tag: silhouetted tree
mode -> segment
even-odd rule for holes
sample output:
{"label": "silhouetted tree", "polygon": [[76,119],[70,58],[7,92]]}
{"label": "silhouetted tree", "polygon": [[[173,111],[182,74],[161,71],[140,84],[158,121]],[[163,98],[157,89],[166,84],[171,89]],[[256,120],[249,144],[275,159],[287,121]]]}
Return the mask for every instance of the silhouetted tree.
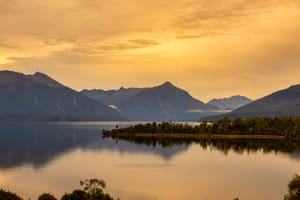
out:
{"label": "silhouetted tree", "polygon": [[22,200],[22,198],[15,194],[7,191],[5,191],[1,189],[0,192],[0,200]]}
{"label": "silhouetted tree", "polygon": [[289,194],[285,195],[284,200],[299,200],[300,198],[300,177],[299,175],[295,175],[288,185],[288,193]]}
{"label": "silhouetted tree", "polygon": [[57,200],[52,194],[48,193],[45,193],[41,194],[38,198],[38,200]]}
{"label": "silhouetted tree", "polygon": [[72,193],[68,194],[67,193],[64,195],[63,196],[61,199],[62,200],[90,200],[89,196],[90,198],[89,194],[82,190],[74,190]]}

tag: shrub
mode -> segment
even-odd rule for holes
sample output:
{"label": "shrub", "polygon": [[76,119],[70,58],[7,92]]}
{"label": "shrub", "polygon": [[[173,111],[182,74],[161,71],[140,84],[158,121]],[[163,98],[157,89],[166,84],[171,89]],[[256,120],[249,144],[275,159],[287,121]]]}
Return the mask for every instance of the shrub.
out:
{"label": "shrub", "polygon": [[38,200],[57,200],[52,194],[48,193],[45,193],[41,194],[38,198]]}
{"label": "shrub", "polygon": [[15,194],[7,191],[5,191],[1,189],[0,192],[0,200],[22,200],[22,198],[21,198]]}

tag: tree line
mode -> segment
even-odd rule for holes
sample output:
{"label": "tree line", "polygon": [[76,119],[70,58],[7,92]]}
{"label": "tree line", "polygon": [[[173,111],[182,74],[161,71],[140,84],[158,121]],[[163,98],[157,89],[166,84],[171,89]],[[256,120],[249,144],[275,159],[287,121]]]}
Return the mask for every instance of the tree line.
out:
{"label": "tree line", "polygon": [[180,123],[168,122],[163,122],[159,123],[155,122],[142,124],[133,125],[125,128],[116,128],[109,131],[107,130],[103,130],[103,135],[110,135],[124,133],[132,133],[136,134],[141,133],[152,133],[150,134],[161,133],[165,134],[169,133],[173,134],[177,133],[194,134],[211,134],[234,135],[269,135],[284,136],[287,138],[300,140],[300,117],[290,117],[286,116],[284,117],[263,117],[245,118],[241,118],[229,119],[228,117],[215,121],[210,122],[208,121],[202,121],[195,125],[184,124]]}

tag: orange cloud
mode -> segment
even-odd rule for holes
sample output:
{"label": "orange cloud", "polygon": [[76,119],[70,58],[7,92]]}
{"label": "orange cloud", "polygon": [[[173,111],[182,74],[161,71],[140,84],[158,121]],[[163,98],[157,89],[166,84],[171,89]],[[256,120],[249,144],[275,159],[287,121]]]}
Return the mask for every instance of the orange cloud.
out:
{"label": "orange cloud", "polygon": [[156,85],[167,80],[172,81],[180,86],[189,90],[196,97],[205,100],[215,97],[229,96],[239,93],[255,98],[282,87],[297,83],[300,72],[299,64],[300,40],[298,36],[300,32],[300,1],[290,0],[283,1],[273,0],[260,1],[220,0],[213,1],[205,0],[152,0],[118,0],[104,1],[92,0],[88,1],[78,0],[53,1],[49,2],[34,0],[23,1],[19,0],[8,1],[0,0],[0,24],[2,28],[0,34],[0,68],[17,70],[28,73],[39,71],[45,72],[76,89],[88,88],[114,88],[122,86],[139,86]]}

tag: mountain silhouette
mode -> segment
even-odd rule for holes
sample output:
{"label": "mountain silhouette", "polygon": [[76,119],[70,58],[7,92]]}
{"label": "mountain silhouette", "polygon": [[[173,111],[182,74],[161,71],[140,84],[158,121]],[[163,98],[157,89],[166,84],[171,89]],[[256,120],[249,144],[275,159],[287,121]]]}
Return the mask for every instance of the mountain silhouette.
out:
{"label": "mountain silhouette", "polygon": [[227,98],[216,99],[216,98],[209,101],[207,104],[210,105],[214,106],[221,110],[234,110],[245,105],[250,103],[252,100],[244,96],[237,95],[235,96],[234,96]]}
{"label": "mountain silhouette", "polygon": [[300,116],[300,85],[295,85],[285,89],[281,90],[273,93],[239,108],[229,113],[222,115],[212,116],[205,119],[216,119],[224,117],[225,115],[231,118],[240,117],[263,117],[286,116]]}
{"label": "mountain silhouette", "polygon": [[109,106],[112,105],[117,105],[126,101],[130,98],[143,90],[142,88],[129,88],[127,89],[123,87],[122,87],[118,90],[105,90],[97,89],[89,90],[85,89],[80,92],[99,102]]}
{"label": "mountain silhouette", "polygon": [[81,92],[98,101],[107,105],[114,105],[127,119],[136,120],[166,121],[167,120],[197,120],[202,116],[206,116],[213,113],[216,113],[216,109],[214,106],[208,105],[194,98],[187,92],[175,86],[171,82],[166,82],[161,85],[149,88],[128,88],[130,89],[121,88],[118,90],[103,91],[105,90],[84,90]]}
{"label": "mountain silhouette", "polygon": [[65,86],[46,75],[41,73],[36,73],[33,75],[27,75],[11,71],[0,71],[0,119],[3,120],[119,120],[121,118],[118,112],[112,109],[107,106],[93,100],[84,95]]}

